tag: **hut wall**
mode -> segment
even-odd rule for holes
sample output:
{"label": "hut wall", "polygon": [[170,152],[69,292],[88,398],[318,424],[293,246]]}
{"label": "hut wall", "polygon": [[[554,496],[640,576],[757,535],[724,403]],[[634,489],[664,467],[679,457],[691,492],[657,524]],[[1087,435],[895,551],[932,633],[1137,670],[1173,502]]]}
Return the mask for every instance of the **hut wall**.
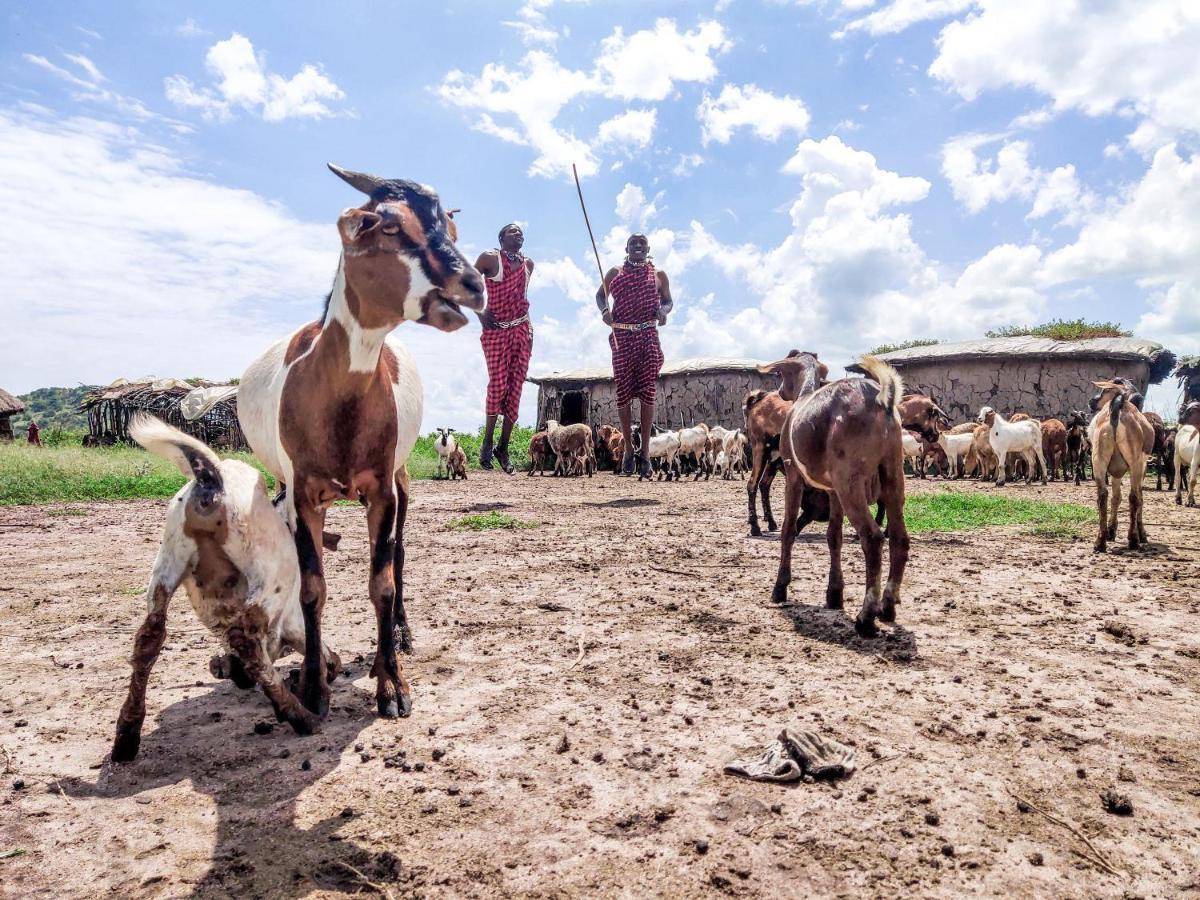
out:
{"label": "hut wall", "polygon": [[[746,393],[755,389],[775,390],[778,386],[778,377],[752,372],[720,372],[711,374],[691,373],[668,375],[660,378],[656,406],[656,423],[665,428],[679,428],[681,419],[688,426],[701,422],[732,428],[743,426],[742,404]],[[572,391],[584,391],[587,396],[587,423],[595,427],[604,424],[617,424],[618,418],[614,383],[609,380],[584,383],[544,383],[539,387],[538,404],[538,425],[550,418],[559,418],[564,395]]]}
{"label": "hut wall", "polygon": [[1025,412],[1037,418],[1063,417],[1072,409],[1088,410],[1090,398],[1097,392],[1092,382],[1120,376],[1130,379],[1144,395],[1149,381],[1149,365],[1146,361],[1132,360],[1072,359],[1046,360],[1027,359],[975,361],[923,362],[896,366],[904,381],[906,390],[929,394],[957,423],[975,417],[982,406],[991,406],[1006,416],[1016,412]]}

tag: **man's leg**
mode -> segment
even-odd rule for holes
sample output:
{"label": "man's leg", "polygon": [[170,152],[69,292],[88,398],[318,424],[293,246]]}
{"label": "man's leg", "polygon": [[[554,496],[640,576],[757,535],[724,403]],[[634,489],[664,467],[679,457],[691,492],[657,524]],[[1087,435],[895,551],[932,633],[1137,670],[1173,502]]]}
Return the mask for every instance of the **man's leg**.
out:
{"label": "man's leg", "polygon": [[487,414],[485,421],[484,437],[480,450],[480,467],[487,470],[493,470],[492,457],[493,459],[493,440],[495,427],[497,416],[494,414]]}
{"label": "man's leg", "polygon": [[651,470],[649,459],[649,441],[654,418],[654,402],[642,400],[640,404],[641,413],[640,422],[641,431],[645,444],[640,452],[639,477],[649,477]]}
{"label": "man's leg", "polygon": [[505,366],[507,379],[502,410],[504,420],[496,456],[503,470],[510,475],[516,470],[509,459],[509,448],[510,436],[518,418],[520,399],[531,356],[532,346],[532,336],[526,329],[511,333]]}
{"label": "man's leg", "polygon": [[[632,475],[634,470],[634,446],[632,435],[631,407],[629,401],[618,407],[618,416],[625,445],[624,455],[621,466],[621,475]],[[643,440],[648,442],[648,433],[643,431]]]}
{"label": "man's leg", "polygon": [[489,330],[485,329],[480,336],[488,372],[488,380],[486,397],[484,438],[480,448],[480,467],[486,470],[493,470],[493,450],[494,434],[497,415],[500,411],[506,384],[506,367],[504,332],[497,329]]}

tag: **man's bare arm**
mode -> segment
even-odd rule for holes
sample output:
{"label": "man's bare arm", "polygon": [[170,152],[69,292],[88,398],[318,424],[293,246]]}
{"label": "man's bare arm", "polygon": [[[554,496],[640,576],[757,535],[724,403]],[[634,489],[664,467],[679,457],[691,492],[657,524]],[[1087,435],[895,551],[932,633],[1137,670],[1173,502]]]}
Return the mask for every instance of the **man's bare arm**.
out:
{"label": "man's bare arm", "polygon": [[659,324],[665,324],[667,315],[673,310],[673,300],[670,291],[670,286],[668,277],[665,272],[657,271],[656,274],[659,297]]}
{"label": "man's bare arm", "polygon": [[[475,264],[476,270],[486,278],[493,278],[500,272],[500,254],[495,251],[485,251],[478,258]],[[497,322],[491,308],[487,307],[484,311],[476,313],[484,328],[495,328]]]}

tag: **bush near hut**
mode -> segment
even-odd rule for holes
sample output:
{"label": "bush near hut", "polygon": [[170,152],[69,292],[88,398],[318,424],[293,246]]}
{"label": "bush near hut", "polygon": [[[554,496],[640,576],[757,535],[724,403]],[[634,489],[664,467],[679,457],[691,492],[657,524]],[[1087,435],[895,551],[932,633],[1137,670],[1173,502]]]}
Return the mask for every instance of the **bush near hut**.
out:
{"label": "bush near hut", "polygon": [[1132,332],[1122,328],[1120,323],[1104,322],[1087,322],[1081,318],[1074,320],[1057,319],[1035,326],[1026,326],[1012,325],[985,332],[987,338],[1002,338],[1028,336],[1043,337],[1061,341],[1072,341],[1099,338],[1111,338],[1132,337]]}

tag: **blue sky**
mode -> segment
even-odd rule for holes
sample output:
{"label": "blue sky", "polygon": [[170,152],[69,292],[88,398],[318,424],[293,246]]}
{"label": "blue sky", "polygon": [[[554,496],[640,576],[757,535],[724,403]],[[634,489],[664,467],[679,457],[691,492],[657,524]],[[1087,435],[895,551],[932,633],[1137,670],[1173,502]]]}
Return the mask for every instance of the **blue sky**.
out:
{"label": "blue sky", "polygon": [[[520,220],[538,269],[533,281],[536,373],[606,361],[605,330],[591,303],[596,274],[568,172],[579,163],[605,266],[616,263],[629,230],[644,230],[676,289],[677,311],[661,334],[668,357],[720,355],[771,358],[799,345],[840,366],[871,346],[913,337],[969,338],[995,326],[1077,316],[1113,319],[1180,352],[1200,352],[1200,115],[1200,4],[1172,1],[1050,3],[1019,0],[734,0],[715,3],[516,0],[512,4],[110,3],[7,4],[0,44],[0,230],[9,340],[0,367],[0,384],[14,392],[148,374],[222,378],[235,375],[267,344],[316,316],[337,261],[336,216],[359,198],[323,168],[326,163],[430,183],[459,214],[461,243],[471,255],[492,246],[500,224]],[[475,323],[451,336],[409,323],[397,332],[417,357],[426,389],[426,425],[471,426],[481,419],[485,375]],[[1158,390],[1151,403],[1167,409],[1174,392]],[[536,393],[530,386],[522,414],[529,419]]]}

